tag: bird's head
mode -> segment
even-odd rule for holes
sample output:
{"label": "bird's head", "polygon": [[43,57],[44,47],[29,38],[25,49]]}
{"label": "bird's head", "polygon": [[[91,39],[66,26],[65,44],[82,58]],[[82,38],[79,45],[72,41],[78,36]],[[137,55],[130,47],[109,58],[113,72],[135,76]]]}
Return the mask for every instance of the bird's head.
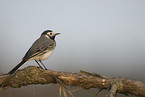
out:
{"label": "bird's head", "polygon": [[41,35],[41,36],[45,36],[46,37],[54,40],[56,35],[59,35],[61,33],[56,33],[51,30],[45,30]]}

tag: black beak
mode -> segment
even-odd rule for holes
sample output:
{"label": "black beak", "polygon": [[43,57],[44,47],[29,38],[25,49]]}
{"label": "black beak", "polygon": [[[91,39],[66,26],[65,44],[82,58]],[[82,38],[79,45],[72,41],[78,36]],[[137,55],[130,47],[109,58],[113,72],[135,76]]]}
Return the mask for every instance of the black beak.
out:
{"label": "black beak", "polygon": [[62,33],[55,33],[55,36],[60,34]]}

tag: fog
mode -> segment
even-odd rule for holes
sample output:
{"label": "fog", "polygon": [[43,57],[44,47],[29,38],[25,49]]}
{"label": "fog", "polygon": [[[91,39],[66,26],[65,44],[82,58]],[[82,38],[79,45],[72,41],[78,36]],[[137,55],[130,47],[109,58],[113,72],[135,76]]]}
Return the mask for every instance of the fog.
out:
{"label": "fog", "polygon": [[[145,73],[145,21],[145,0],[45,0],[41,1],[31,0],[26,0],[22,1],[18,0],[14,0],[10,1],[6,0],[0,0],[0,46],[0,62],[1,60],[0,69],[0,73],[5,73],[9,72],[12,68],[20,62],[22,58],[25,54],[34,41],[39,38],[42,32],[47,29],[51,29],[55,32],[60,32],[61,34],[56,37],[56,48],[54,52],[50,58],[44,61],[43,61],[47,68],[55,71],[76,72],[83,70],[90,72],[95,72],[102,75],[115,77],[117,76],[121,76],[134,79],[145,82],[145,78],[143,76]],[[25,97],[30,97],[34,96],[38,97],[42,94],[46,97],[49,95],[53,97],[58,97],[58,86],[45,85],[45,86],[38,85],[36,86],[31,86],[25,87],[18,89],[7,89],[1,91],[0,97],[9,97],[10,94],[13,97],[22,97],[27,91],[28,95],[23,96]],[[76,97],[81,97],[80,95],[88,97],[95,95],[97,90],[93,89],[88,91],[79,90]],[[33,61],[29,61],[20,68],[23,68],[30,65],[38,65]],[[11,91],[8,93],[6,92]]]}

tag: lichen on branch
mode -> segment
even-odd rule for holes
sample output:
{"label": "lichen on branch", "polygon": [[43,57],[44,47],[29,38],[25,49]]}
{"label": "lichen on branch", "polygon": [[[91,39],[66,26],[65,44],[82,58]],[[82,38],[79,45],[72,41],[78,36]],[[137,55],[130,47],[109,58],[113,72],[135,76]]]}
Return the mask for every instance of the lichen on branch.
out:
{"label": "lichen on branch", "polygon": [[82,71],[79,73],[65,72],[48,70],[44,70],[36,66],[29,66],[25,68],[20,70],[14,74],[10,75],[5,75],[7,76],[2,75],[0,76],[0,80],[1,88],[8,87],[15,88],[19,88],[22,86],[24,86],[36,84],[51,84],[49,83],[59,84],[62,86],[71,86],[80,87],[84,89],[97,88],[101,89],[101,90],[105,89],[109,91],[110,91],[110,97],[116,97],[117,93],[120,93],[126,95],[130,94],[133,95],[140,97],[145,97],[145,84],[141,82],[134,80],[122,77],[117,77],[111,78],[113,77],[108,77],[94,73],[90,73],[85,71]]}

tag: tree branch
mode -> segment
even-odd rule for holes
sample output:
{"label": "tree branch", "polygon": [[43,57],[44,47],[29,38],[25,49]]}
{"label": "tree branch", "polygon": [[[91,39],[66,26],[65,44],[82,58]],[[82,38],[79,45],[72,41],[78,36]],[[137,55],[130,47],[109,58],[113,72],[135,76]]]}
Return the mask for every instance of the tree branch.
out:
{"label": "tree branch", "polygon": [[64,72],[60,72],[48,70],[42,70],[41,68],[34,66],[29,66],[25,68],[20,70],[16,73],[12,75],[1,75],[0,78],[0,83],[2,83],[1,88],[8,87],[16,88],[20,88],[21,86],[25,86],[35,84],[48,84],[52,83],[59,84],[65,86],[71,86],[80,87],[84,89],[96,88],[103,89],[110,91],[110,93],[109,97],[116,97],[117,93],[120,93],[126,95],[130,94],[139,97],[145,97],[145,84],[141,82],[135,80],[122,77],[113,77],[115,78],[103,76],[98,74],[81,71],[80,73]]}

